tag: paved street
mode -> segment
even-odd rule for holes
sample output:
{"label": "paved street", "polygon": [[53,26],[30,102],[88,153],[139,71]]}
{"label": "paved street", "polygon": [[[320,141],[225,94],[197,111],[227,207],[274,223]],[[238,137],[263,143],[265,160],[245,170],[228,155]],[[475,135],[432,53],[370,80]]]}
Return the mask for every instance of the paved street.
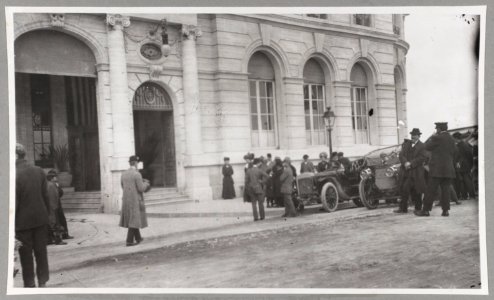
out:
{"label": "paved street", "polygon": [[[100,254],[80,262],[75,258],[90,250],[72,250],[73,261],[57,265],[57,255],[50,255],[52,271],[49,287],[90,287],[233,288],[467,288],[478,288],[480,281],[479,259],[478,208],[476,201],[465,201],[461,206],[452,205],[451,216],[447,218],[441,217],[439,208],[435,208],[430,218],[419,218],[410,213],[404,216],[392,213],[393,207],[386,206],[370,211],[364,208],[351,208],[328,214],[319,212],[316,208],[301,217],[286,220],[272,214],[263,222],[252,222],[245,219],[240,222],[151,239],[136,247],[122,247],[122,243],[98,246],[92,249]],[[59,255],[64,256],[63,246],[58,246]]]}

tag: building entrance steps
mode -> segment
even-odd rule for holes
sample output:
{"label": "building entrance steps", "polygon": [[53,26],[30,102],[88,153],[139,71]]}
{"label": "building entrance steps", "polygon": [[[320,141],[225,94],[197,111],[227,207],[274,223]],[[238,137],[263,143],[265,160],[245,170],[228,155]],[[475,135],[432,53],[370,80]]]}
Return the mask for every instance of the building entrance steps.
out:
{"label": "building entrance steps", "polygon": [[185,195],[179,193],[176,188],[152,188],[150,191],[144,194],[144,198],[146,207],[152,207],[167,206],[175,204],[182,204],[187,203],[194,202],[194,200]]}

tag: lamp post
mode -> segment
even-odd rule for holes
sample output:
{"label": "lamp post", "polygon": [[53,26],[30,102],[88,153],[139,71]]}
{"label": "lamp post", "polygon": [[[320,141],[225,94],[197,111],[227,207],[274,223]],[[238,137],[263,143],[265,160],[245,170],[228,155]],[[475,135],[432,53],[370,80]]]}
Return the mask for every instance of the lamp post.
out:
{"label": "lamp post", "polygon": [[324,114],[323,117],[326,128],[328,130],[329,140],[329,156],[331,156],[332,150],[332,129],[334,125],[336,117],[334,113],[331,109],[331,107],[327,107],[327,109]]}

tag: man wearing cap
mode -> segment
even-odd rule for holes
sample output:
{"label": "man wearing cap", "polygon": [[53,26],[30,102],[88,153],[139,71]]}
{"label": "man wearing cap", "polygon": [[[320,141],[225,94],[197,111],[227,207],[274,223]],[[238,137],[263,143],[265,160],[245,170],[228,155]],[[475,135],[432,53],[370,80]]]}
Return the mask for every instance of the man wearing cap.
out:
{"label": "man wearing cap", "polygon": [[[441,191],[449,191],[452,180],[456,177],[455,173],[454,160],[456,153],[455,141],[454,140],[447,131],[447,123],[443,122],[436,122],[436,133],[433,135],[425,142],[425,149],[431,152],[431,158],[429,162],[429,180],[423,204],[422,210],[414,212],[418,216],[430,216],[429,212],[431,211],[434,198],[439,186],[441,187]],[[441,192],[441,198],[442,216],[449,217],[450,201],[450,194],[447,192]]]}
{"label": "man wearing cap", "polygon": [[424,164],[427,158],[425,146],[420,140],[421,133],[418,128],[415,128],[410,132],[411,136],[411,140],[405,140],[402,146],[399,157],[401,163],[400,172],[400,186],[401,200],[399,209],[394,211],[396,213],[407,213],[408,209],[408,200],[410,196],[415,204],[415,210],[419,211],[422,207],[422,195],[426,189],[425,173]]}
{"label": "man wearing cap", "polygon": [[457,176],[456,181],[457,191],[460,198],[466,199],[475,197],[475,194],[471,171],[473,167],[473,147],[463,140],[461,133],[456,132],[452,135],[455,140],[458,151],[456,166]]}
{"label": "man wearing cap", "polygon": [[264,205],[264,191],[263,186],[266,182],[268,178],[268,174],[260,169],[261,161],[259,158],[254,158],[252,168],[248,169],[246,173],[245,186],[250,198],[252,206],[254,221],[258,221],[259,217],[257,207],[258,205],[259,207],[260,220],[263,220],[265,218]]}
{"label": "man wearing cap", "polygon": [[20,144],[16,144],[16,196],[15,219],[15,234],[16,238],[21,244],[19,248],[19,254],[24,284],[24,287],[35,287],[35,277],[33,257],[33,251],[36,261],[36,274],[38,281],[38,287],[45,287],[46,283],[49,279],[49,271],[47,253],[47,241],[49,218],[50,206],[47,191],[47,180],[44,172],[41,168],[28,164],[25,159],[25,152],[24,147]]}
{"label": "man wearing cap", "polygon": [[147,219],[145,209],[143,193],[147,191],[150,186],[149,181],[143,179],[137,167],[140,158],[134,155],[129,157],[130,168],[122,173],[121,180],[121,184],[123,191],[121,212],[119,226],[121,227],[128,228],[126,243],[127,246],[133,246],[139,244],[143,239],[141,236],[139,229],[147,227]]}
{"label": "man wearing cap", "polygon": [[314,173],[315,171],[313,163],[308,160],[309,156],[306,154],[304,155],[303,156],[303,160],[301,164],[300,173],[305,173],[307,172]]}
{"label": "man wearing cap", "polygon": [[321,152],[319,156],[321,160],[318,164],[317,167],[317,172],[323,172],[329,169],[329,164],[327,160],[328,158],[328,154],[325,152]]}

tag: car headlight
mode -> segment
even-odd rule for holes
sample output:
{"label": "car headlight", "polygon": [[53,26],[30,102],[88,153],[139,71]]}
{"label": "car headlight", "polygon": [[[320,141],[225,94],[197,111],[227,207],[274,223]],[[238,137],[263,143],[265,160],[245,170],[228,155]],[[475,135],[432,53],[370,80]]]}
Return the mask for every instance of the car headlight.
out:
{"label": "car headlight", "polygon": [[360,174],[360,177],[363,179],[365,179],[371,176],[372,174],[372,172],[370,168],[365,168],[367,169],[362,170]]}
{"label": "car headlight", "polygon": [[399,168],[400,164],[396,164],[391,166],[386,169],[385,174],[388,177],[393,177],[397,175],[398,173]]}

